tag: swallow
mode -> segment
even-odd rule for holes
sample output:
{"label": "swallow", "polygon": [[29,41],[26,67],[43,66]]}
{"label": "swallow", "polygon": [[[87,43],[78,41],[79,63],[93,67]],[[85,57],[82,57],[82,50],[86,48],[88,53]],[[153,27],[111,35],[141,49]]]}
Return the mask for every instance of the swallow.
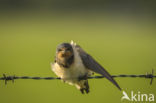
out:
{"label": "swallow", "polygon": [[[58,45],[56,50],[55,61],[55,62],[51,64],[52,70],[57,76],[61,78],[62,81],[71,85],[75,85],[80,91],[82,94],[91,92],[90,91],[89,88],[88,80],[87,78],[92,75],[95,73],[93,72],[100,74],[106,78],[111,82],[120,90],[121,90],[120,86],[117,83],[109,73],[95,60],[92,56],[87,53],[78,45],[72,41],[71,43],[63,43]],[[79,79],[82,78],[84,79]]]}

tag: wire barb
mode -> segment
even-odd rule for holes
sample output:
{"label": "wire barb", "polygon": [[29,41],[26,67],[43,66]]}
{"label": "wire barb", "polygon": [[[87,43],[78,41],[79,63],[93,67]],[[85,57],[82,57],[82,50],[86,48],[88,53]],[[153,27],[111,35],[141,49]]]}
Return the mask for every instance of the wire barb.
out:
{"label": "wire barb", "polygon": [[152,69],[152,72],[150,74],[146,73],[146,78],[150,78],[151,79],[150,84],[151,86],[154,78],[154,69]]}
{"label": "wire barb", "polygon": [[[37,77],[23,76],[19,77],[14,75],[15,76],[6,76],[6,74],[3,74],[3,77],[0,77],[0,80],[4,80],[5,81],[5,85],[7,85],[7,82],[11,80],[12,80],[12,83],[14,83],[15,79],[27,79],[42,80],[59,80],[62,78],[58,77]],[[144,75],[130,75],[124,74],[116,75],[112,75],[113,78],[119,77],[122,78],[130,77],[131,78],[135,78],[139,77],[140,78],[144,78],[151,79],[150,84],[151,86],[153,82],[154,77],[155,79],[156,77],[154,74],[154,70],[153,68],[151,73],[147,73]],[[88,76],[90,77],[85,78],[87,77],[83,78],[79,78],[80,80],[89,79],[101,79],[106,77],[103,76]]]}
{"label": "wire barb", "polygon": [[4,73],[3,76],[0,80],[5,80],[5,85],[7,85],[7,81],[12,80],[12,83],[14,83],[14,80],[15,76],[6,76]]}

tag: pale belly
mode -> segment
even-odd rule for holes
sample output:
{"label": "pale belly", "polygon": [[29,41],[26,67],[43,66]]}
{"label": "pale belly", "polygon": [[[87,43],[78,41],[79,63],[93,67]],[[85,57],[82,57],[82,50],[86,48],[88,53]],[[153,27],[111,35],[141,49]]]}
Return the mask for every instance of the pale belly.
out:
{"label": "pale belly", "polygon": [[51,65],[52,67],[53,72],[65,82],[70,84],[73,85],[73,84],[77,86],[77,88],[80,88],[81,84],[83,85],[85,84],[81,81],[79,81],[79,77],[80,77],[87,75],[89,76],[93,73],[91,71],[86,68],[85,67],[83,64],[81,59],[78,53],[75,48],[76,47],[73,47],[74,53],[74,59],[75,57],[74,62],[70,67],[71,68],[64,68],[60,66],[56,63],[55,63]]}
{"label": "pale belly", "polygon": [[89,71],[82,65],[80,64],[74,64],[70,66],[72,67],[68,68],[65,68],[61,67],[56,63],[52,65],[52,69],[56,75],[62,79],[64,81],[70,84],[74,84],[77,83],[80,76],[84,76],[84,75],[88,74]]}

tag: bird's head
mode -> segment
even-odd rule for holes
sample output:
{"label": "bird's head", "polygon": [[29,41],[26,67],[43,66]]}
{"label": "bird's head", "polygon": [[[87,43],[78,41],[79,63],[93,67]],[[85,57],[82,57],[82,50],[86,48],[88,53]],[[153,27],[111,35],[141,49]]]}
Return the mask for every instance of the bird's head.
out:
{"label": "bird's head", "polygon": [[59,45],[58,46],[56,52],[57,57],[60,59],[62,59],[60,58],[64,59],[62,58],[67,59],[74,55],[72,46],[70,45],[72,44],[67,43],[63,43]]}

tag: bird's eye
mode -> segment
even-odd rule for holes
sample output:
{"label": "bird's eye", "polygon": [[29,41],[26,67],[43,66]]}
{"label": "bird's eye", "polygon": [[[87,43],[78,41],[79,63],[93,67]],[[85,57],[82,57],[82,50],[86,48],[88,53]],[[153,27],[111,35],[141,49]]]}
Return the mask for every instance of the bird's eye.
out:
{"label": "bird's eye", "polygon": [[62,51],[62,49],[58,49],[58,51]]}

